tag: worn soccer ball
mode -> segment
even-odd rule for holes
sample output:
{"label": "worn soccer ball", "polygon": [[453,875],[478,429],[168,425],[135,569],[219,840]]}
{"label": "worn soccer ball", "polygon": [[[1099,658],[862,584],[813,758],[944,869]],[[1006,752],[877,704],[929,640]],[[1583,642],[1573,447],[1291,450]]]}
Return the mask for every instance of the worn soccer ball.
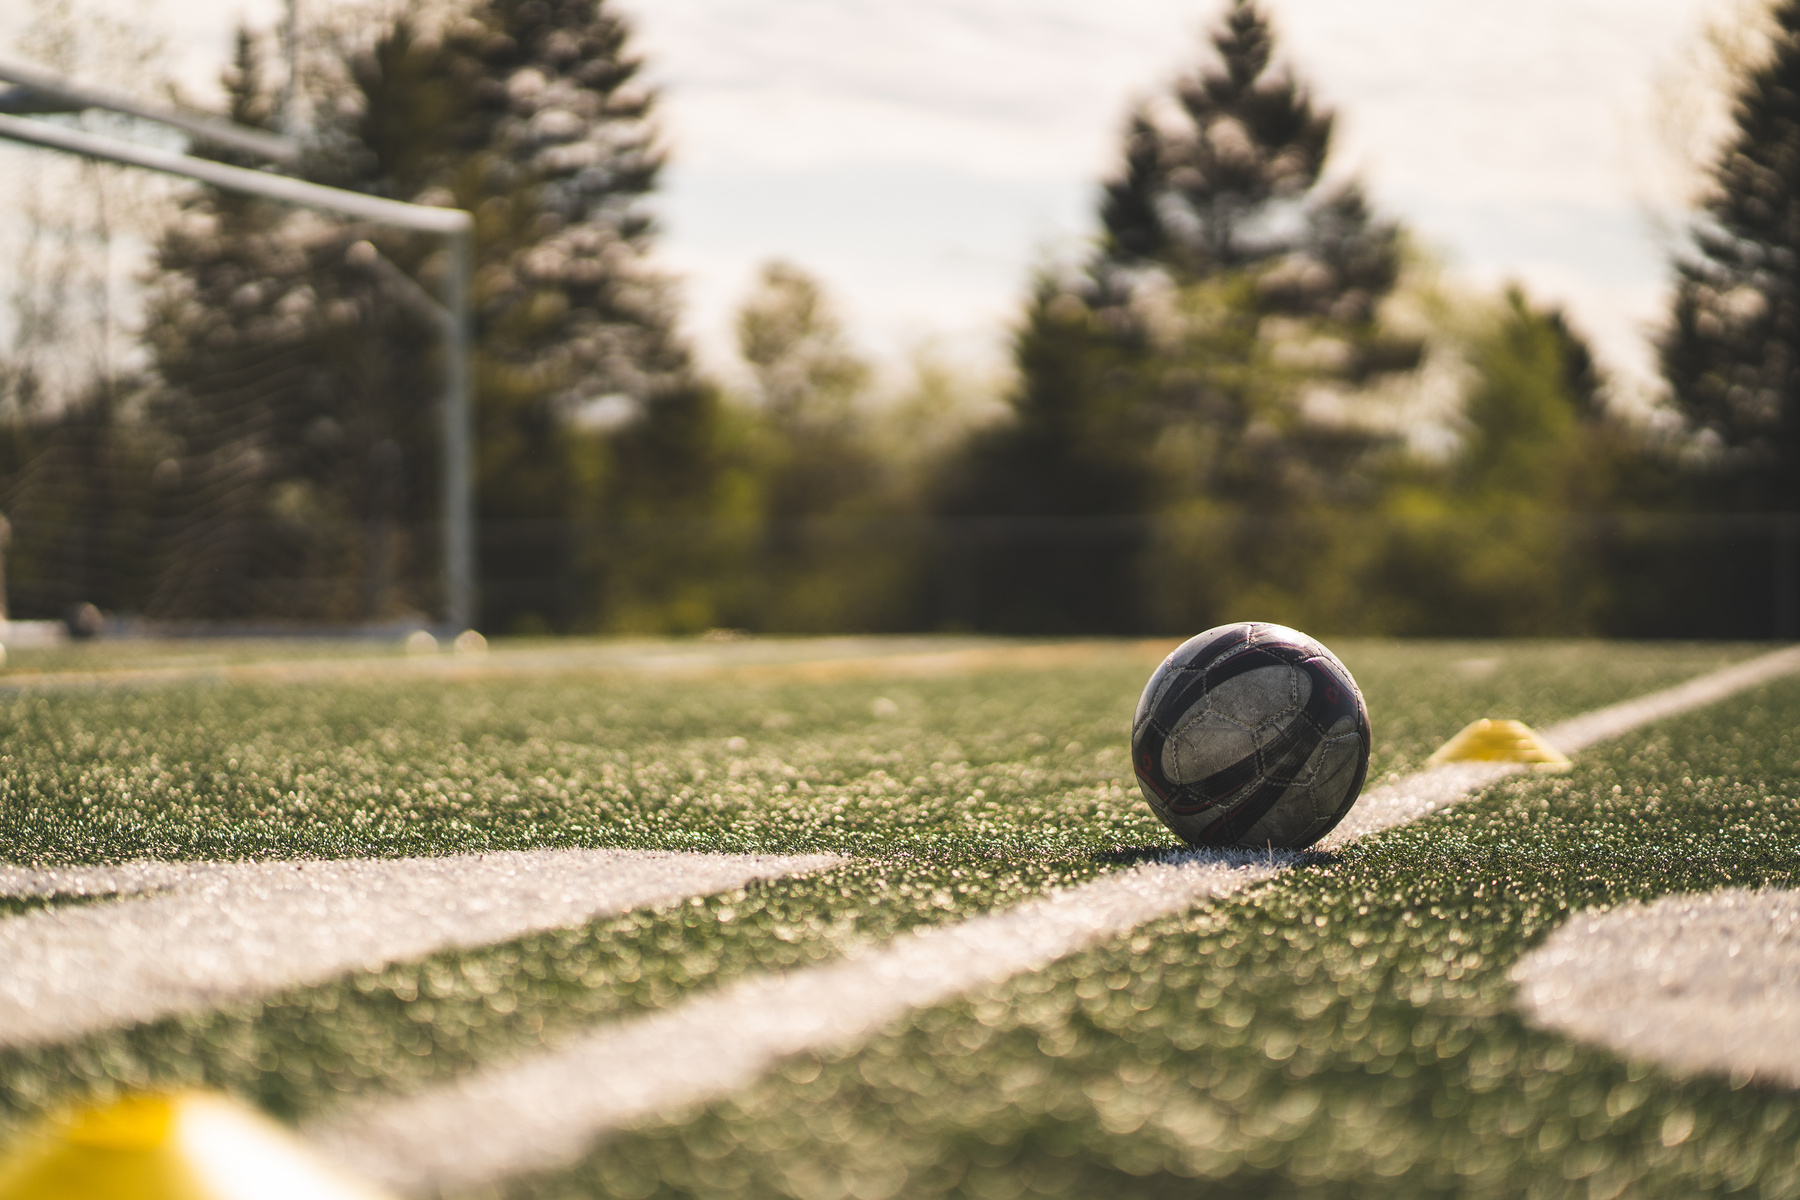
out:
{"label": "worn soccer ball", "polygon": [[1148,681],[1132,724],[1132,757],[1140,789],[1154,812],[1178,836],[1194,846],[1302,849],[1322,837],[1349,812],[1364,785],[1370,750],[1370,727],[1364,699],[1346,667],[1320,643],[1290,628],[1263,622],[1220,626],[1189,639],[1165,659]]}

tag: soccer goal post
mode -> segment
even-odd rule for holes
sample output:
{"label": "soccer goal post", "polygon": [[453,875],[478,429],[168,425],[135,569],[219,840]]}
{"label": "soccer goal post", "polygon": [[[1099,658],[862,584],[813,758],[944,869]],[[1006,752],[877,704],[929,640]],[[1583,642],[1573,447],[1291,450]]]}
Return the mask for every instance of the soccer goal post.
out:
{"label": "soccer goal post", "polygon": [[410,231],[444,236],[448,255],[441,318],[446,348],[445,386],[441,404],[443,537],[443,620],[454,632],[472,627],[475,616],[475,550],[472,425],[473,388],[468,315],[468,289],[473,256],[473,219],[466,211],[394,201],[137,144],[48,123],[0,114],[0,139],[185,178],[226,190],[280,203],[319,210]]}

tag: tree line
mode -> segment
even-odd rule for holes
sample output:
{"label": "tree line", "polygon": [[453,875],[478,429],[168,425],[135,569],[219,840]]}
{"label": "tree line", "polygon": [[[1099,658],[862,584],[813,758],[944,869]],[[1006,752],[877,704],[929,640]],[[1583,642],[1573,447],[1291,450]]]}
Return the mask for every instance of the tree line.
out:
{"label": "tree line", "polygon": [[[1562,313],[1513,288],[1482,297],[1451,286],[1355,181],[1331,170],[1333,115],[1281,59],[1270,19],[1254,0],[1231,0],[1193,68],[1129,115],[1086,258],[1038,271],[1012,335],[1013,377],[993,412],[950,364],[923,358],[902,395],[881,395],[816,281],[792,263],[769,263],[736,316],[741,381],[709,380],[679,336],[676,292],[655,266],[651,202],[666,155],[628,26],[606,0],[463,0],[454,10],[318,29],[303,92],[307,179],[393,198],[466,209],[476,217],[474,304],[482,625],[493,632],[968,629],[1038,633],[1173,633],[1249,616],[1339,633],[1791,636],[1800,606],[1800,284],[1800,1],[1780,7],[1767,56],[1746,70],[1710,191],[1677,262],[1673,308],[1658,345],[1673,419],[1655,425],[1621,414],[1586,342]],[[193,189],[156,231],[137,368],[107,370],[57,397],[16,353],[0,372],[0,503],[15,529],[7,573],[15,615],[48,615],[73,602],[176,620],[384,621],[434,609],[439,495],[435,409],[444,352],[430,317],[396,295],[396,271],[434,290],[445,264],[431,240]],[[225,80],[233,120],[266,128],[293,117],[296,100],[247,33]]]}

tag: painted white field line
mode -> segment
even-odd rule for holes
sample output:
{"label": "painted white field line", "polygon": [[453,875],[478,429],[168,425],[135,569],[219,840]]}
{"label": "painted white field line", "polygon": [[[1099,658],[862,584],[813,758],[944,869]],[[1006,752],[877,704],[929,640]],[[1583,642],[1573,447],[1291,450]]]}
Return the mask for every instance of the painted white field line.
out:
{"label": "painted white field line", "polygon": [[[1662,690],[1586,713],[1538,731],[1546,742],[1567,755],[1657,720],[1712,704],[1751,687],[1800,672],[1800,647],[1790,647],[1738,663]],[[1527,769],[1521,765],[1500,763],[1460,763],[1422,770],[1391,784],[1366,792],[1341,824],[1319,844],[1319,849],[1336,849],[1370,833],[1409,822],[1470,795],[1497,780]]]}
{"label": "painted white field line", "polygon": [[311,1131],[330,1159],[404,1191],[424,1193],[478,1184],[518,1170],[558,1165],[578,1158],[597,1134],[656,1112],[700,1102],[750,1083],[778,1058],[807,1049],[859,1041],[905,1013],[1038,967],[1166,913],[1274,876],[1294,855],[1173,855],[1170,862],[1145,864],[1014,908],[949,926],[914,932],[829,965],[747,980],[653,1015],[609,1027],[546,1055],[471,1076],[449,1087],[360,1112]]}
{"label": "painted white field line", "polygon": [[1718,702],[1739,692],[1800,671],[1800,645],[1773,652],[1708,673],[1681,684],[1584,714],[1540,731],[1551,744],[1568,753],[1617,736],[1651,722]]}
{"label": "painted white field line", "polygon": [[611,850],[549,850],[417,859],[133,865],[44,871],[0,866],[0,895],[148,893],[135,898],[42,909],[0,921],[0,1046],[63,1040],[104,1028],[193,1010],[452,948],[484,945],[540,930],[577,925],[598,916],[734,888],[750,881],[825,868],[844,860],[834,855],[784,857]]}
{"label": "painted white field line", "polygon": [[[370,1105],[310,1131],[326,1153],[400,1190],[423,1194],[478,1186],[509,1174],[573,1163],[610,1130],[729,1094],[793,1052],[855,1044],[907,1012],[1029,971],[1146,922],[1272,877],[1295,861],[1295,856],[1188,854],[1135,868],[1007,910],[908,935],[830,965],[745,981],[652,1015],[607,1026],[556,1049],[403,1099]],[[1544,730],[1558,747],[1569,751],[1800,669],[1800,649],[1780,651]],[[1366,793],[1329,843],[1334,845],[1415,819],[1522,768],[1511,764],[1463,764],[1425,771]]]}
{"label": "painted white field line", "polygon": [[1729,1072],[1793,1086],[1800,1083],[1800,891],[1728,889],[1705,895],[1679,895],[1574,917],[1513,966],[1521,1007],[1536,1023],[1607,1047],[1624,1056],[1657,1061],[1678,1070]]}

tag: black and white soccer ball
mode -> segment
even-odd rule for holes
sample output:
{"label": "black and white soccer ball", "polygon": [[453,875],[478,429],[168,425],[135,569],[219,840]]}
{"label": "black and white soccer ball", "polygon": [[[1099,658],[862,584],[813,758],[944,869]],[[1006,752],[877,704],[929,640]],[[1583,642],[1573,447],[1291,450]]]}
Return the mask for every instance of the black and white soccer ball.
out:
{"label": "black and white soccer ball", "polygon": [[1132,759],[1141,790],[1153,811],[1176,834],[1193,846],[1301,849],[1320,839],[1346,815],[1362,790],[1370,752],[1370,727],[1364,699],[1347,668],[1319,642],[1293,629],[1266,623],[1242,623],[1213,628],[1184,642],[1153,673],[1138,705],[1132,728]]}

